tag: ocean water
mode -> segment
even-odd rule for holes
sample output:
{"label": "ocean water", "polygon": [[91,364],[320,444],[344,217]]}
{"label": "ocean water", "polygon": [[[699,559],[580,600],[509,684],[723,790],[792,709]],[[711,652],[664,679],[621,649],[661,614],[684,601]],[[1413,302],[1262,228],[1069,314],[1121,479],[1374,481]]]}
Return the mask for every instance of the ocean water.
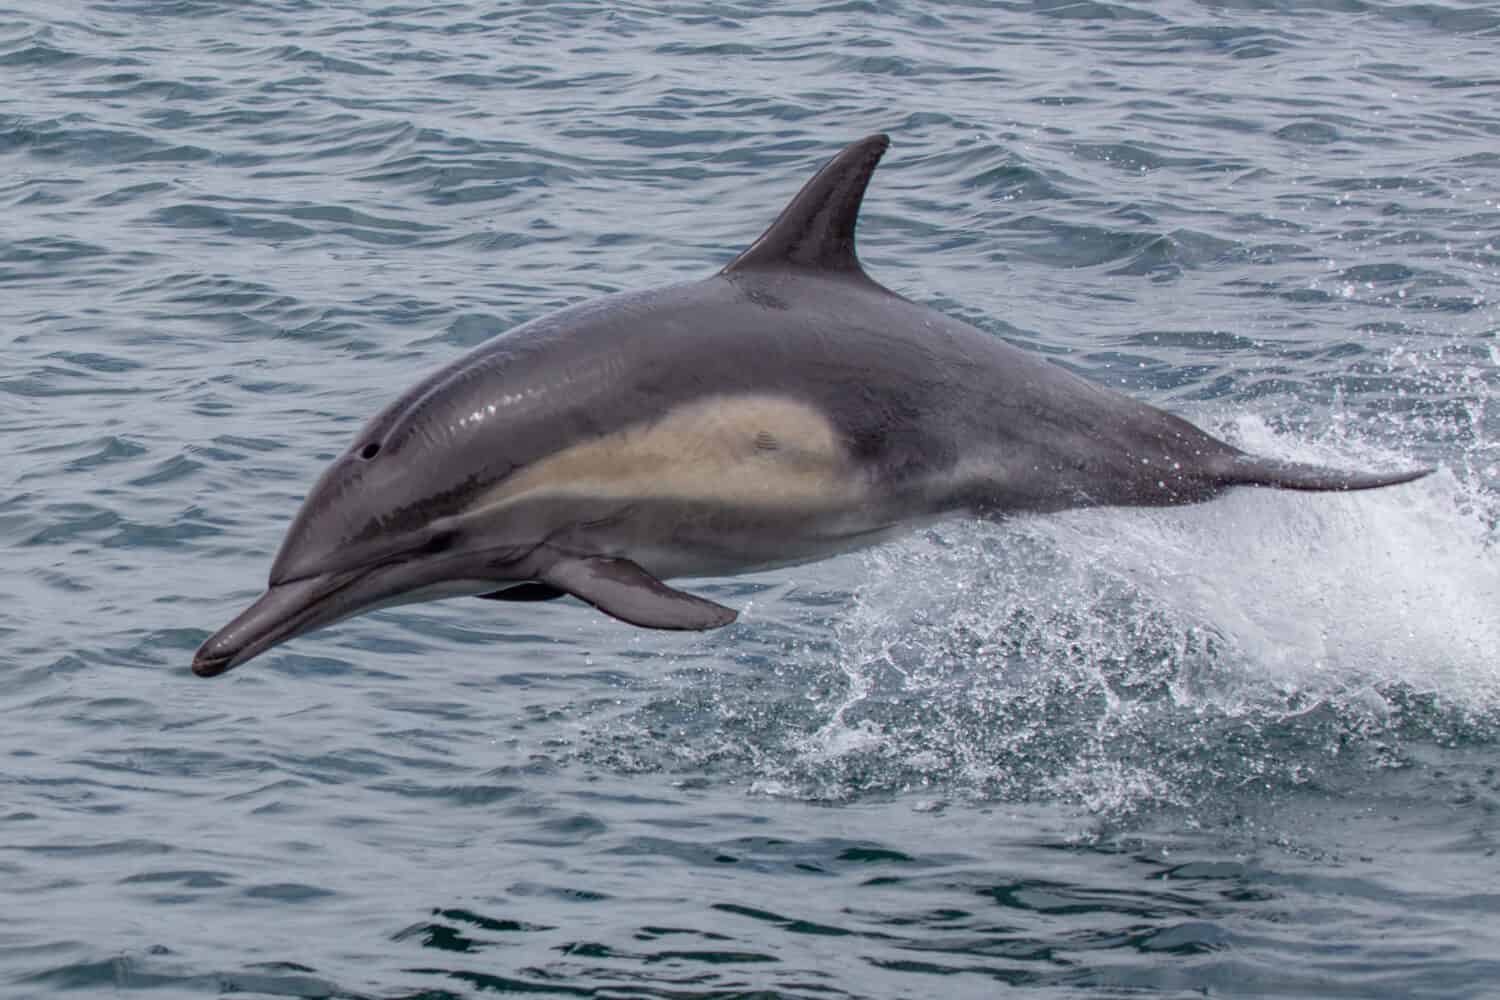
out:
{"label": "ocean water", "polygon": [[[1500,11],[1493,3],[1257,0],[761,3],[0,2],[0,994],[462,999],[516,993],[565,997],[1087,997],[1500,997]],[[293,642],[215,681],[188,673],[193,649],[254,597],[305,490],[366,417],[427,372],[512,325],[588,297],[708,274],[756,236],[819,163],[852,138],[891,133],[859,230],[865,264],[887,285],[1270,455],[1356,467],[1439,466],[1421,483],[1352,497],[1241,491],[1192,510],[1081,512],[989,526],[953,521],[864,554],[695,588],[745,611],[737,625],[701,636],[636,631],[578,605],[448,601],[375,613]]]}

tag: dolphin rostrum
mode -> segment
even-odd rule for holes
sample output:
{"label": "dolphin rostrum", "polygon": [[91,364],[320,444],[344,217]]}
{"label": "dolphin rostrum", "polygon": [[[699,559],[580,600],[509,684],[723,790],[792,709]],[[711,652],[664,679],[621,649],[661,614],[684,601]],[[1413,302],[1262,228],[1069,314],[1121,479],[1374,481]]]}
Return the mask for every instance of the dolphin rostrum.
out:
{"label": "dolphin rostrum", "polygon": [[1363,474],[1252,457],[1175,416],[1112,391],[883,287],[865,273],[855,254],[855,226],[864,191],[889,139],[877,134],[850,145],[820,170],[757,241],[711,278],[643,292],[616,294],[543,316],[504,333],[417,384],[370,421],[314,485],[273,562],[267,593],[198,649],[193,672],[214,676],[298,635],[377,607],[463,594],[508,601],[574,596],[619,619],[642,627],[702,630],[732,623],[736,611],[665,584],[664,579],[735,574],[810,561],[867,546],[943,516],[965,512],[984,517],[1098,505],[1172,505],[1199,502],[1239,484],[1317,491],[1361,490],[1412,481],[1431,470]]}

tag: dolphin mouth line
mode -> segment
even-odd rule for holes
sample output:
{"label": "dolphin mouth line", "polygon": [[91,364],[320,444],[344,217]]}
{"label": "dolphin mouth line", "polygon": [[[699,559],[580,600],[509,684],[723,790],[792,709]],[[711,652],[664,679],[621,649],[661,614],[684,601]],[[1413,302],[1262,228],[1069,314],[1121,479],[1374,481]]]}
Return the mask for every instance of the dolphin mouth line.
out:
{"label": "dolphin mouth line", "polygon": [[233,656],[228,654],[216,656],[205,656],[201,650],[195,656],[191,668],[194,674],[201,677],[212,677],[217,676],[231,669]]}

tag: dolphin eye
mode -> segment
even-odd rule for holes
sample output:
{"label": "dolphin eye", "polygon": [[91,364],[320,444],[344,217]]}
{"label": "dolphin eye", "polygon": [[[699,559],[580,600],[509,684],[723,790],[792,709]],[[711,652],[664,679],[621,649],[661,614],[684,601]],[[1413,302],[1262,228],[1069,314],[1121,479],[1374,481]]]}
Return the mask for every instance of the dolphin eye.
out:
{"label": "dolphin eye", "polygon": [[367,461],[372,459],[378,455],[381,449],[381,444],[378,442],[370,442],[363,447],[358,453],[360,458]]}

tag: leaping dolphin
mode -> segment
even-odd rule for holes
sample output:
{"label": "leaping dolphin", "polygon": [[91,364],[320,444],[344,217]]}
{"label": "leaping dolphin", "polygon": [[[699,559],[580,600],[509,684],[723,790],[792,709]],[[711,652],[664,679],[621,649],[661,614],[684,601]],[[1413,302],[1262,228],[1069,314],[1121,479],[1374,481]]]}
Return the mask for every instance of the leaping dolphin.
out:
{"label": "leaping dolphin", "polygon": [[1107,389],[888,289],[866,275],[855,254],[855,223],[868,182],[890,140],[878,134],[849,145],[816,174],[755,243],[707,280],[609,296],[552,313],[504,333],[424,380],[376,415],[316,482],[280,547],[265,595],[202,645],[192,664],[196,675],[216,676],[291,638],[377,607],[457,595],[536,601],[570,594],[627,623],[661,629],[712,629],[736,620],[735,610],[664,584],[663,579],[736,574],[816,560],[861,548],[950,514],[990,517],[1100,505],[1160,506],[1200,502],[1240,484],[1317,491],[1359,490],[1409,482],[1432,470],[1360,473],[1255,458],[1166,412]]}

